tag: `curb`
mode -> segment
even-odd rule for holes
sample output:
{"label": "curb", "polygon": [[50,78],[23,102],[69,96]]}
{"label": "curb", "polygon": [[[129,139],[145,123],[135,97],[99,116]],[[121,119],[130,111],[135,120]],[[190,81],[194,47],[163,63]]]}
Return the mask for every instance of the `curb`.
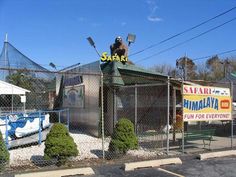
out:
{"label": "curb", "polygon": [[180,158],[170,158],[166,159],[155,160],[147,161],[135,162],[129,163],[125,163],[124,166],[124,170],[126,171],[130,171],[141,168],[156,167],[163,165],[174,164],[182,164],[182,160],[181,162]]}
{"label": "curb", "polygon": [[88,167],[86,168],[76,168],[72,169],[58,170],[52,171],[36,172],[28,173],[16,174],[15,177],[60,177],[64,176],[81,175],[93,175],[95,174],[92,168]]}
{"label": "curb", "polygon": [[213,152],[209,153],[199,154],[199,158],[200,160],[204,160],[206,159],[220,157],[229,156],[236,155],[236,150],[231,150],[227,151]]}

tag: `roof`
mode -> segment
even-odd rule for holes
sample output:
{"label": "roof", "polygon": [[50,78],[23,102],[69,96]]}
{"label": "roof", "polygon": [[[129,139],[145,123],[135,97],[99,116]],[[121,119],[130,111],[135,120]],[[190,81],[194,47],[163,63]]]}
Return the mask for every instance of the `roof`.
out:
{"label": "roof", "polygon": [[138,84],[144,84],[160,82],[164,82],[166,81],[168,76],[163,74],[142,68],[132,64],[126,63],[124,64],[120,62],[108,62],[101,64],[101,69],[104,75],[105,83],[110,85],[117,86],[125,85]]}
{"label": "roof", "polygon": [[25,95],[26,92],[30,92],[29,90],[22,88],[6,82],[0,80],[0,95]]}
{"label": "roof", "polygon": [[[230,73],[226,79],[226,80],[231,81],[232,81],[236,82],[236,72],[232,73]],[[227,80],[227,78],[228,78],[228,79]]]}

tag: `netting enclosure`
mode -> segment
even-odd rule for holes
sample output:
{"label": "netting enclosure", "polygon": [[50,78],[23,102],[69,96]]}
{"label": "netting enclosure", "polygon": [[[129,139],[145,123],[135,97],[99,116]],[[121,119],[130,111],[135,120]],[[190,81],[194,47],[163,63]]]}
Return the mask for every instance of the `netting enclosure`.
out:
{"label": "netting enclosure", "polygon": [[[55,95],[55,74],[46,69],[35,62],[23,54],[18,50],[14,46],[8,42],[4,42],[3,48],[0,57],[0,80],[5,81],[9,83],[22,88],[30,91],[26,93],[27,101],[25,106],[27,110],[39,109],[44,109],[53,108],[53,104],[52,100]],[[8,111],[13,111],[10,109],[13,103],[13,107],[18,108],[20,109],[15,109],[14,111],[22,111],[22,105],[18,97],[12,96],[12,98],[9,96],[0,95],[1,103],[1,110]],[[10,100],[14,99],[13,102]]]}
{"label": "netting enclosure", "polygon": [[4,42],[4,44],[0,57],[0,69],[1,67],[0,76],[0,80],[1,80],[5,81],[9,75],[10,75],[16,71],[10,69],[23,69],[32,70],[35,72],[29,72],[32,77],[47,80],[51,80],[54,78],[54,74],[49,72],[49,71],[32,60],[23,54],[12,45],[8,42]]}

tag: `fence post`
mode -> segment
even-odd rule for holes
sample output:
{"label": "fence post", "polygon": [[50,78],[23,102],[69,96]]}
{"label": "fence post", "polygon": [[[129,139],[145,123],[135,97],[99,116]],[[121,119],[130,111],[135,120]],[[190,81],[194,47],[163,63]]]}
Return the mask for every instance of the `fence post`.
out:
{"label": "fence post", "polygon": [[173,111],[172,109],[173,124],[173,142],[177,141],[176,140],[176,89],[177,88],[173,87],[172,92],[172,103]]}
{"label": "fence post", "polygon": [[70,119],[69,121],[70,116],[69,113],[70,115],[69,111],[69,107],[67,110],[67,121],[68,131],[69,131]]}
{"label": "fence post", "polygon": [[59,123],[61,123],[61,111],[59,109]]}
{"label": "fence post", "polygon": [[41,145],[42,141],[42,133],[41,130],[42,132],[41,125],[41,111],[39,111],[39,137],[38,144]]}
{"label": "fence post", "polygon": [[233,96],[234,90],[233,92],[234,86],[232,81],[230,81],[231,89],[231,117],[232,115],[231,119],[232,117],[231,124],[231,150],[233,147],[233,133],[234,129],[233,131],[234,126],[233,123],[234,125],[233,120],[234,122],[233,113],[233,99],[234,101]]}
{"label": "fence post", "polygon": [[170,105],[170,84],[169,77],[168,75],[167,86],[167,156],[169,153],[169,127],[170,129],[169,121],[170,123],[169,118],[169,113],[170,107],[169,109]]}
{"label": "fence post", "polygon": [[113,108],[113,127],[114,129],[117,122],[118,122],[117,113],[117,92],[116,88],[113,88],[113,105],[114,103]]}
{"label": "fence post", "polygon": [[8,136],[8,121],[7,117],[8,117],[6,114],[5,119],[6,128],[5,135],[5,143],[7,148],[9,149],[9,145]]}
{"label": "fence post", "polygon": [[105,137],[104,132],[104,104],[103,100],[104,102],[103,97],[103,88],[104,90],[103,85],[103,74],[101,71],[101,119],[102,123],[101,121],[102,135],[102,149],[103,159],[105,159],[105,155],[104,142],[105,140],[104,135]]}
{"label": "fence post", "polygon": [[184,98],[183,97],[183,82],[181,85],[182,100],[182,154],[184,154],[184,113],[183,102]]}
{"label": "fence post", "polygon": [[137,88],[137,84],[135,84],[135,132],[137,135],[137,114],[138,100],[137,96],[138,92],[137,94],[138,91]]}

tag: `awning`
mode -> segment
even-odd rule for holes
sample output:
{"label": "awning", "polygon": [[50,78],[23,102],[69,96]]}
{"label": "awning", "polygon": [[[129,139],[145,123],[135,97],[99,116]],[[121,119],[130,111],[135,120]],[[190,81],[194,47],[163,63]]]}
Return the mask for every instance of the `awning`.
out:
{"label": "awning", "polygon": [[29,90],[22,88],[6,82],[0,80],[0,95],[25,95],[26,92],[30,92]]}
{"label": "awning", "polygon": [[123,64],[119,62],[109,62],[101,64],[101,68],[104,75],[104,83],[110,86],[122,86],[126,85],[145,84],[164,83],[167,81],[168,76],[166,75],[151,71],[137,66],[129,63]]}

